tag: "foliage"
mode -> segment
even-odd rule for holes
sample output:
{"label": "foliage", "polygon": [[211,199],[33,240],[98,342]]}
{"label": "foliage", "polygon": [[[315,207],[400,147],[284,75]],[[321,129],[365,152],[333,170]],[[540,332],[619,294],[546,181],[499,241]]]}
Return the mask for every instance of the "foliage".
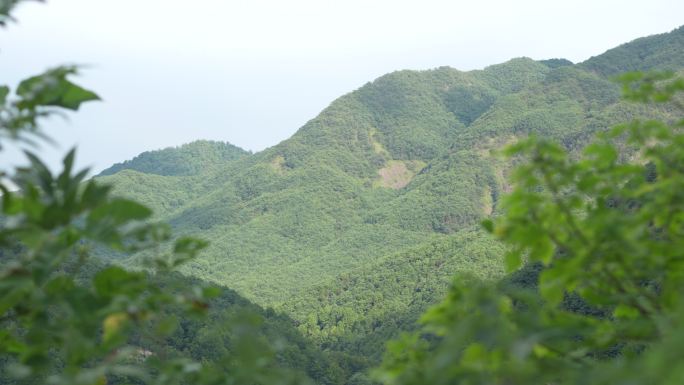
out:
{"label": "foliage", "polygon": [[[678,93],[684,90],[684,78],[633,73],[622,77],[626,98],[634,101],[664,103],[680,112],[679,118],[668,123],[654,120],[637,121],[619,126],[604,134],[584,150],[580,158],[574,161],[562,147],[547,140],[533,137],[508,148],[507,154],[525,157],[528,162],[517,168],[513,176],[515,188],[504,200],[503,216],[484,225],[511,247],[506,259],[509,270],[516,270],[524,260],[544,266],[538,278],[538,290],[504,284],[492,285],[465,278],[457,279],[447,299],[424,315],[422,332],[434,337],[424,338],[418,332],[393,345],[378,376],[388,383],[403,384],[552,384],[679,383],[681,373],[662,363],[680,367],[681,361],[664,358],[665,348],[672,357],[680,356],[671,343],[681,339],[683,268],[681,254],[684,238],[684,199],[681,194],[684,184],[684,141],[681,98]],[[633,151],[621,151],[623,139]]]}
{"label": "foliage", "polygon": [[[14,20],[11,16],[11,11],[21,2],[26,0],[0,0],[0,27],[4,27],[9,22]],[[34,0],[37,1],[43,1],[41,0]]]}
{"label": "foliage", "polygon": [[97,95],[71,82],[68,76],[77,74],[77,68],[72,66],[62,66],[47,71],[43,74],[26,79],[19,84],[16,90],[16,98],[12,100],[8,98],[11,91],[8,86],[0,86],[0,138],[20,139],[26,141],[31,137],[25,135],[40,135],[38,124],[38,119],[58,113],[59,109],[78,110],[81,104],[85,102],[99,99]]}
{"label": "foliage", "polygon": [[[88,170],[73,172],[74,154],[72,150],[64,159],[62,172],[54,176],[35,154],[26,152],[31,166],[18,170],[12,177],[16,192],[1,184],[3,224],[0,235],[3,253],[2,278],[0,288],[0,312],[2,316],[2,354],[8,355],[5,364],[5,377],[31,382],[41,379],[57,384],[95,384],[110,375],[123,374],[143,378],[148,374],[130,362],[137,354],[135,349],[126,346],[127,324],[146,320],[161,304],[183,301],[200,308],[202,297],[184,299],[170,297],[147,283],[144,274],[128,272],[118,267],[109,267],[100,271],[86,284],[78,284],[70,270],[77,268],[89,254],[90,245],[95,243],[130,252],[153,246],[169,237],[167,227],[143,222],[152,214],[149,209],[133,201],[109,196],[110,188],[91,181],[83,182]],[[17,89],[18,100],[9,102],[3,122],[3,130],[10,132],[12,138],[39,132],[37,119],[54,112],[49,107],[77,109],[81,103],[95,98],[94,94],[75,85],[66,79],[66,75],[74,73],[74,68],[60,68],[22,82]],[[188,238],[176,240],[173,254],[155,259],[158,268],[171,268],[191,258],[204,246],[204,242]],[[186,366],[177,361],[174,367],[165,365],[165,370],[177,370]]]}

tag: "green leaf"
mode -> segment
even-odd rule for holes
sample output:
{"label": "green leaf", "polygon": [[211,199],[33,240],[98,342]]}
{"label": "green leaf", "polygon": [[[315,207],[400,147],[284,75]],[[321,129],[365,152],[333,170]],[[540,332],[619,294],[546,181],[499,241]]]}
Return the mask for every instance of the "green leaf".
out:
{"label": "green leaf", "polygon": [[10,92],[10,88],[6,86],[0,86],[0,105],[4,105],[6,102],[7,96],[8,96]]}
{"label": "green leaf", "polygon": [[520,254],[518,251],[511,251],[506,253],[505,258],[505,263],[506,271],[508,272],[512,272],[520,268],[522,262]]}
{"label": "green leaf", "polygon": [[478,343],[472,343],[464,350],[461,362],[464,366],[474,368],[480,369],[485,367],[488,356],[486,348],[482,345]]}
{"label": "green leaf", "polygon": [[97,294],[106,297],[114,296],[118,293],[126,292],[131,285],[135,286],[141,282],[142,277],[140,273],[129,272],[119,267],[110,267],[98,272],[95,276],[93,280],[94,287]]}
{"label": "green leaf", "polygon": [[6,215],[16,215],[21,211],[22,207],[22,200],[15,197],[14,193],[9,190],[6,186],[0,184],[0,192],[2,195],[2,212]]}
{"label": "green leaf", "polygon": [[613,313],[616,318],[629,319],[635,319],[640,315],[639,310],[633,307],[623,304],[619,304],[615,309]]}
{"label": "green leaf", "polygon": [[40,75],[29,78],[21,82],[17,89],[17,95],[23,99],[17,104],[20,109],[31,109],[41,106],[51,106],[60,107],[77,111],[82,103],[90,101],[99,100],[99,96],[93,92],[85,89],[69,81],[66,76],[78,73],[75,67],[59,67]]}
{"label": "green leaf", "polygon": [[535,344],[533,347],[533,352],[535,356],[539,358],[543,358],[551,355],[551,351],[547,348],[544,346],[539,344]]}
{"label": "green leaf", "polygon": [[94,208],[98,206],[107,199],[108,194],[111,189],[111,187],[107,185],[101,185],[92,180],[88,181],[82,195],[82,203],[85,208]]}
{"label": "green leaf", "polygon": [[171,316],[165,317],[158,322],[156,329],[158,334],[166,336],[171,334],[177,329],[179,325],[179,321],[176,316],[172,315]]}
{"label": "green leaf", "polygon": [[48,195],[52,196],[54,192],[53,187],[53,178],[51,173],[49,169],[40,159],[40,158],[31,152],[25,150],[25,154],[29,160],[31,164],[31,171],[37,179],[36,181],[40,186]]}
{"label": "green leaf", "polygon": [[88,219],[92,223],[102,220],[112,221],[117,224],[121,224],[130,221],[147,219],[151,216],[152,212],[150,209],[143,205],[133,201],[125,199],[115,199],[101,206],[100,206],[91,212],[91,214]]}
{"label": "green leaf", "polygon": [[482,221],[481,224],[486,231],[490,233],[493,233],[494,229],[494,225],[492,220],[488,219],[486,219]]}
{"label": "green leaf", "polygon": [[549,239],[545,237],[539,236],[536,241],[530,253],[530,259],[534,261],[539,261],[546,265],[550,264],[554,251],[554,245]]}
{"label": "green leaf", "polygon": [[66,89],[60,101],[54,104],[57,106],[67,108],[67,109],[78,110],[81,104],[85,102],[92,101],[100,100],[99,96],[93,92],[71,83],[66,84]]}
{"label": "green leaf", "polygon": [[[7,22],[11,21],[13,20],[10,13],[13,9],[21,0],[0,0],[0,26],[5,26]],[[38,0],[41,1],[43,0]]]}
{"label": "green leaf", "polygon": [[75,286],[74,280],[67,276],[57,276],[49,281],[45,286],[45,292],[52,295],[56,296],[68,291],[72,290]]}
{"label": "green leaf", "polygon": [[105,342],[109,342],[119,335],[121,329],[125,326],[129,319],[129,315],[123,312],[118,312],[108,315],[103,322],[103,339]]}
{"label": "green leaf", "polygon": [[559,276],[561,273],[553,269],[548,269],[541,273],[539,281],[539,288],[541,296],[552,304],[557,304],[561,302],[564,296],[566,289],[563,282]]}
{"label": "green leaf", "polygon": [[612,145],[605,143],[594,143],[590,145],[584,150],[586,155],[594,157],[600,167],[608,167],[617,160],[618,156],[617,150]]}
{"label": "green leaf", "polygon": [[174,248],[174,253],[181,254],[194,254],[208,245],[206,241],[199,239],[191,237],[183,237],[178,239],[175,243]]}

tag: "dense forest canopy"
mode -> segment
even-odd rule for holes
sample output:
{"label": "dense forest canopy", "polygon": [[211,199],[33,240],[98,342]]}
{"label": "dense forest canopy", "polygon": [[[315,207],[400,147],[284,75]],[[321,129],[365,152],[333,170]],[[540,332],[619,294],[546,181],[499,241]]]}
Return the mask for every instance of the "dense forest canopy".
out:
{"label": "dense forest canopy", "polygon": [[[500,199],[510,188],[511,162],[496,156],[496,152],[508,144],[532,134],[555,140],[576,155],[599,132],[636,117],[672,120],[675,110],[630,103],[620,98],[620,87],[598,67],[603,55],[575,65],[564,59],[537,61],[522,57],[481,70],[464,72],[447,67],[426,71],[399,71],[384,76],[338,99],[286,141],[261,152],[219,164],[198,175],[165,176],[128,169],[99,179],[126,195],[153,207],[158,218],[169,222],[178,233],[199,235],[213,242],[202,255],[182,268],[184,273],[230,287],[263,306],[286,312],[297,321],[300,331],[328,346],[338,346],[341,336],[393,335],[395,322],[411,324],[432,299],[424,300],[425,291],[410,291],[423,284],[435,299],[445,294],[453,274],[464,271],[493,280],[503,275],[503,254],[494,240],[477,228],[483,217],[500,215]],[[681,28],[669,33],[651,37],[647,46],[640,40],[620,46],[621,58],[604,59],[622,66],[627,61],[644,69],[670,68],[682,51]],[[111,256],[119,263],[135,267],[145,255]],[[397,271],[399,292],[381,278],[389,268]],[[415,268],[397,262],[405,257],[419,261]],[[372,295],[360,281],[377,281]],[[442,262],[430,260],[452,254]],[[372,321],[378,314],[389,319]],[[432,249],[450,251],[433,254]],[[615,50],[603,54],[612,58]]]}
{"label": "dense forest canopy", "polygon": [[[682,315],[681,293],[683,120],[684,27],[669,33],[638,39],[576,65],[565,59],[534,60],[522,57],[468,73],[446,67],[425,71],[398,71],[381,77],[340,98],[282,143],[254,154],[224,142],[202,141],[142,154],[87,179],[87,170],[73,170],[75,151],[66,154],[61,172],[51,172],[36,153],[26,152],[29,167],[4,171],[0,221],[0,384],[205,384],[448,384],[679,383],[678,354]],[[80,68],[66,65],[27,79],[14,88],[0,87],[1,144],[43,140],[42,118],[98,100],[98,95],[72,82]],[[7,23],[15,1],[1,1],[0,22]]]}

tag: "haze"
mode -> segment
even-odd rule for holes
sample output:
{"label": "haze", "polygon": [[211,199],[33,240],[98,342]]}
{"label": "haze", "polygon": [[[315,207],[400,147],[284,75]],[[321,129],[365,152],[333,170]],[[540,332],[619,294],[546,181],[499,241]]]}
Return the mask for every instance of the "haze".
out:
{"label": "haze", "polygon": [[[146,151],[203,139],[227,141],[255,152],[284,140],[336,98],[386,73],[401,69],[427,69],[446,65],[468,71],[522,56],[538,59],[561,57],[577,62],[638,37],[670,31],[683,23],[684,2],[673,0],[652,0],[646,7],[635,1],[470,1],[331,1],[105,0],[53,0],[45,4],[24,4],[16,14],[19,22],[0,32],[0,71],[4,82],[13,85],[20,79],[59,64],[77,63],[88,65],[78,82],[98,92],[105,102],[89,104],[67,121],[50,120],[43,126],[60,144],[47,157],[53,164],[70,146],[79,145],[79,164],[92,167],[96,171]],[[2,153],[2,164],[21,162],[17,150]]]}

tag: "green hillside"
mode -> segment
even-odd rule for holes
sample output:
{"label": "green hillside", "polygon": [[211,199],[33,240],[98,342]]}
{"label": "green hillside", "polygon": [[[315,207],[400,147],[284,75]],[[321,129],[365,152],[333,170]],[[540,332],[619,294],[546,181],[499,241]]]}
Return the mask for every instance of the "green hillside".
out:
{"label": "green hillside", "polygon": [[[358,365],[345,357],[323,351],[314,343],[303,336],[294,326],[294,322],[286,315],[254,304],[229,288],[208,284],[198,279],[184,276],[177,273],[152,275],[148,277],[154,286],[162,288],[166,293],[179,296],[191,289],[216,292],[207,303],[208,313],[204,316],[190,316],[180,305],[164,307],[163,313],[157,316],[158,320],[149,325],[149,330],[137,330],[130,343],[138,349],[165,360],[186,358],[201,362],[219,363],[223,365],[232,364],[233,357],[244,357],[248,359],[253,356],[272,361],[267,368],[260,367],[263,363],[252,363],[254,367],[243,369],[255,371],[265,369],[298,379],[297,383],[325,385],[341,385],[358,370]],[[78,280],[85,281],[106,267],[99,260],[90,260],[78,267]],[[172,331],[161,339],[155,329],[164,327]],[[250,345],[248,351],[244,344]]]}
{"label": "green hillside", "polygon": [[667,70],[674,71],[680,70],[684,61],[684,53],[682,49],[684,42],[684,25],[671,32],[657,35],[640,38],[607,51],[603,54],[592,58],[579,65],[585,69],[606,76],[616,75],[624,72],[631,71]]}
{"label": "green hillside", "polygon": [[229,143],[200,140],[177,147],[142,153],[131,160],[116,164],[102,171],[99,175],[103,176],[117,173],[124,170],[133,170],[149,174],[169,176],[181,176],[196,175],[205,169],[249,155],[250,153]]}
{"label": "green hillside", "polygon": [[400,331],[411,329],[413,324],[426,309],[444,296],[455,274],[465,271],[486,280],[495,280],[503,275],[502,257],[506,250],[490,236],[476,226],[458,232],[442,239],[423,243],[394,254],[388,255],[361,268],[341,275],[316,287],[301,298],[297,298],[283,307],[286,313],[308,315],[298,326],[302,334],[331,349],[349,352],[378,360],[384,349],[384,343]]}
{"label": "green hillside", "polygon": [[[261,304],[277,307],[306,292],[309,288],[398,251],[475,224],[492,210],[491,196],[498,191],[496,172],[489,162],[478,161],[471,153],[450,151],[459,134],[466,132],[466,123],[477,117],[471,105],[481,99],[488,103],[539,81],[549,71],[548,67],[529,59],[516,59],[507,63],[468,73],[446,68],[423,72],[403,71],[389,74],[337,100],[291,138],[262,152],[226,163],[201,175],[184,177],[153,175],[148,184],[138,179],[143,175],[129,170],[105,177],[125,193],[153,207],[181,233],[199,234],[212,241],[209,251],[185,270],[189,274],[228,285]],[[464,101],[454,96],[473,89],[473,100]],[[148,186],[166,186],[144,190]]]}
{"label": "green hillside", "polygon": [[[670,33],[639,39],[578,64],[562,59],[535,61],[524,57],[467,73],[446,67],[424,71],[399,71],[381,77],[336,100],[289,139],[253,155],[225,143],[197,142],[178,148],[147,153],[104,171],[98,178],[114,185],[116,190],[154,208],[158,219],[168,220],[179,234],[193,234],[212,241],[202,256],[183,268],[186,274],[228,286],[258,304],[286,312],[302,333],[323,347],[376,360],[386,339],[411,326],[420,313],[446,293],[452,274],[463,270],[488,279],[501,276],[503,248],[476,229],[481,219],[497,214],[497,199],[508,190],[507,175],[512,166],[496,157],[495,150],[531,134],[553,138],[573,152],[583,147],[595,133],[634,118],[670,118],[668,109],[654,110],[619,100],[620,89],[607,78],[625,70],[684,69],[684,27]],[[138,266],[141,254],[117,259],[127,266]]]}

